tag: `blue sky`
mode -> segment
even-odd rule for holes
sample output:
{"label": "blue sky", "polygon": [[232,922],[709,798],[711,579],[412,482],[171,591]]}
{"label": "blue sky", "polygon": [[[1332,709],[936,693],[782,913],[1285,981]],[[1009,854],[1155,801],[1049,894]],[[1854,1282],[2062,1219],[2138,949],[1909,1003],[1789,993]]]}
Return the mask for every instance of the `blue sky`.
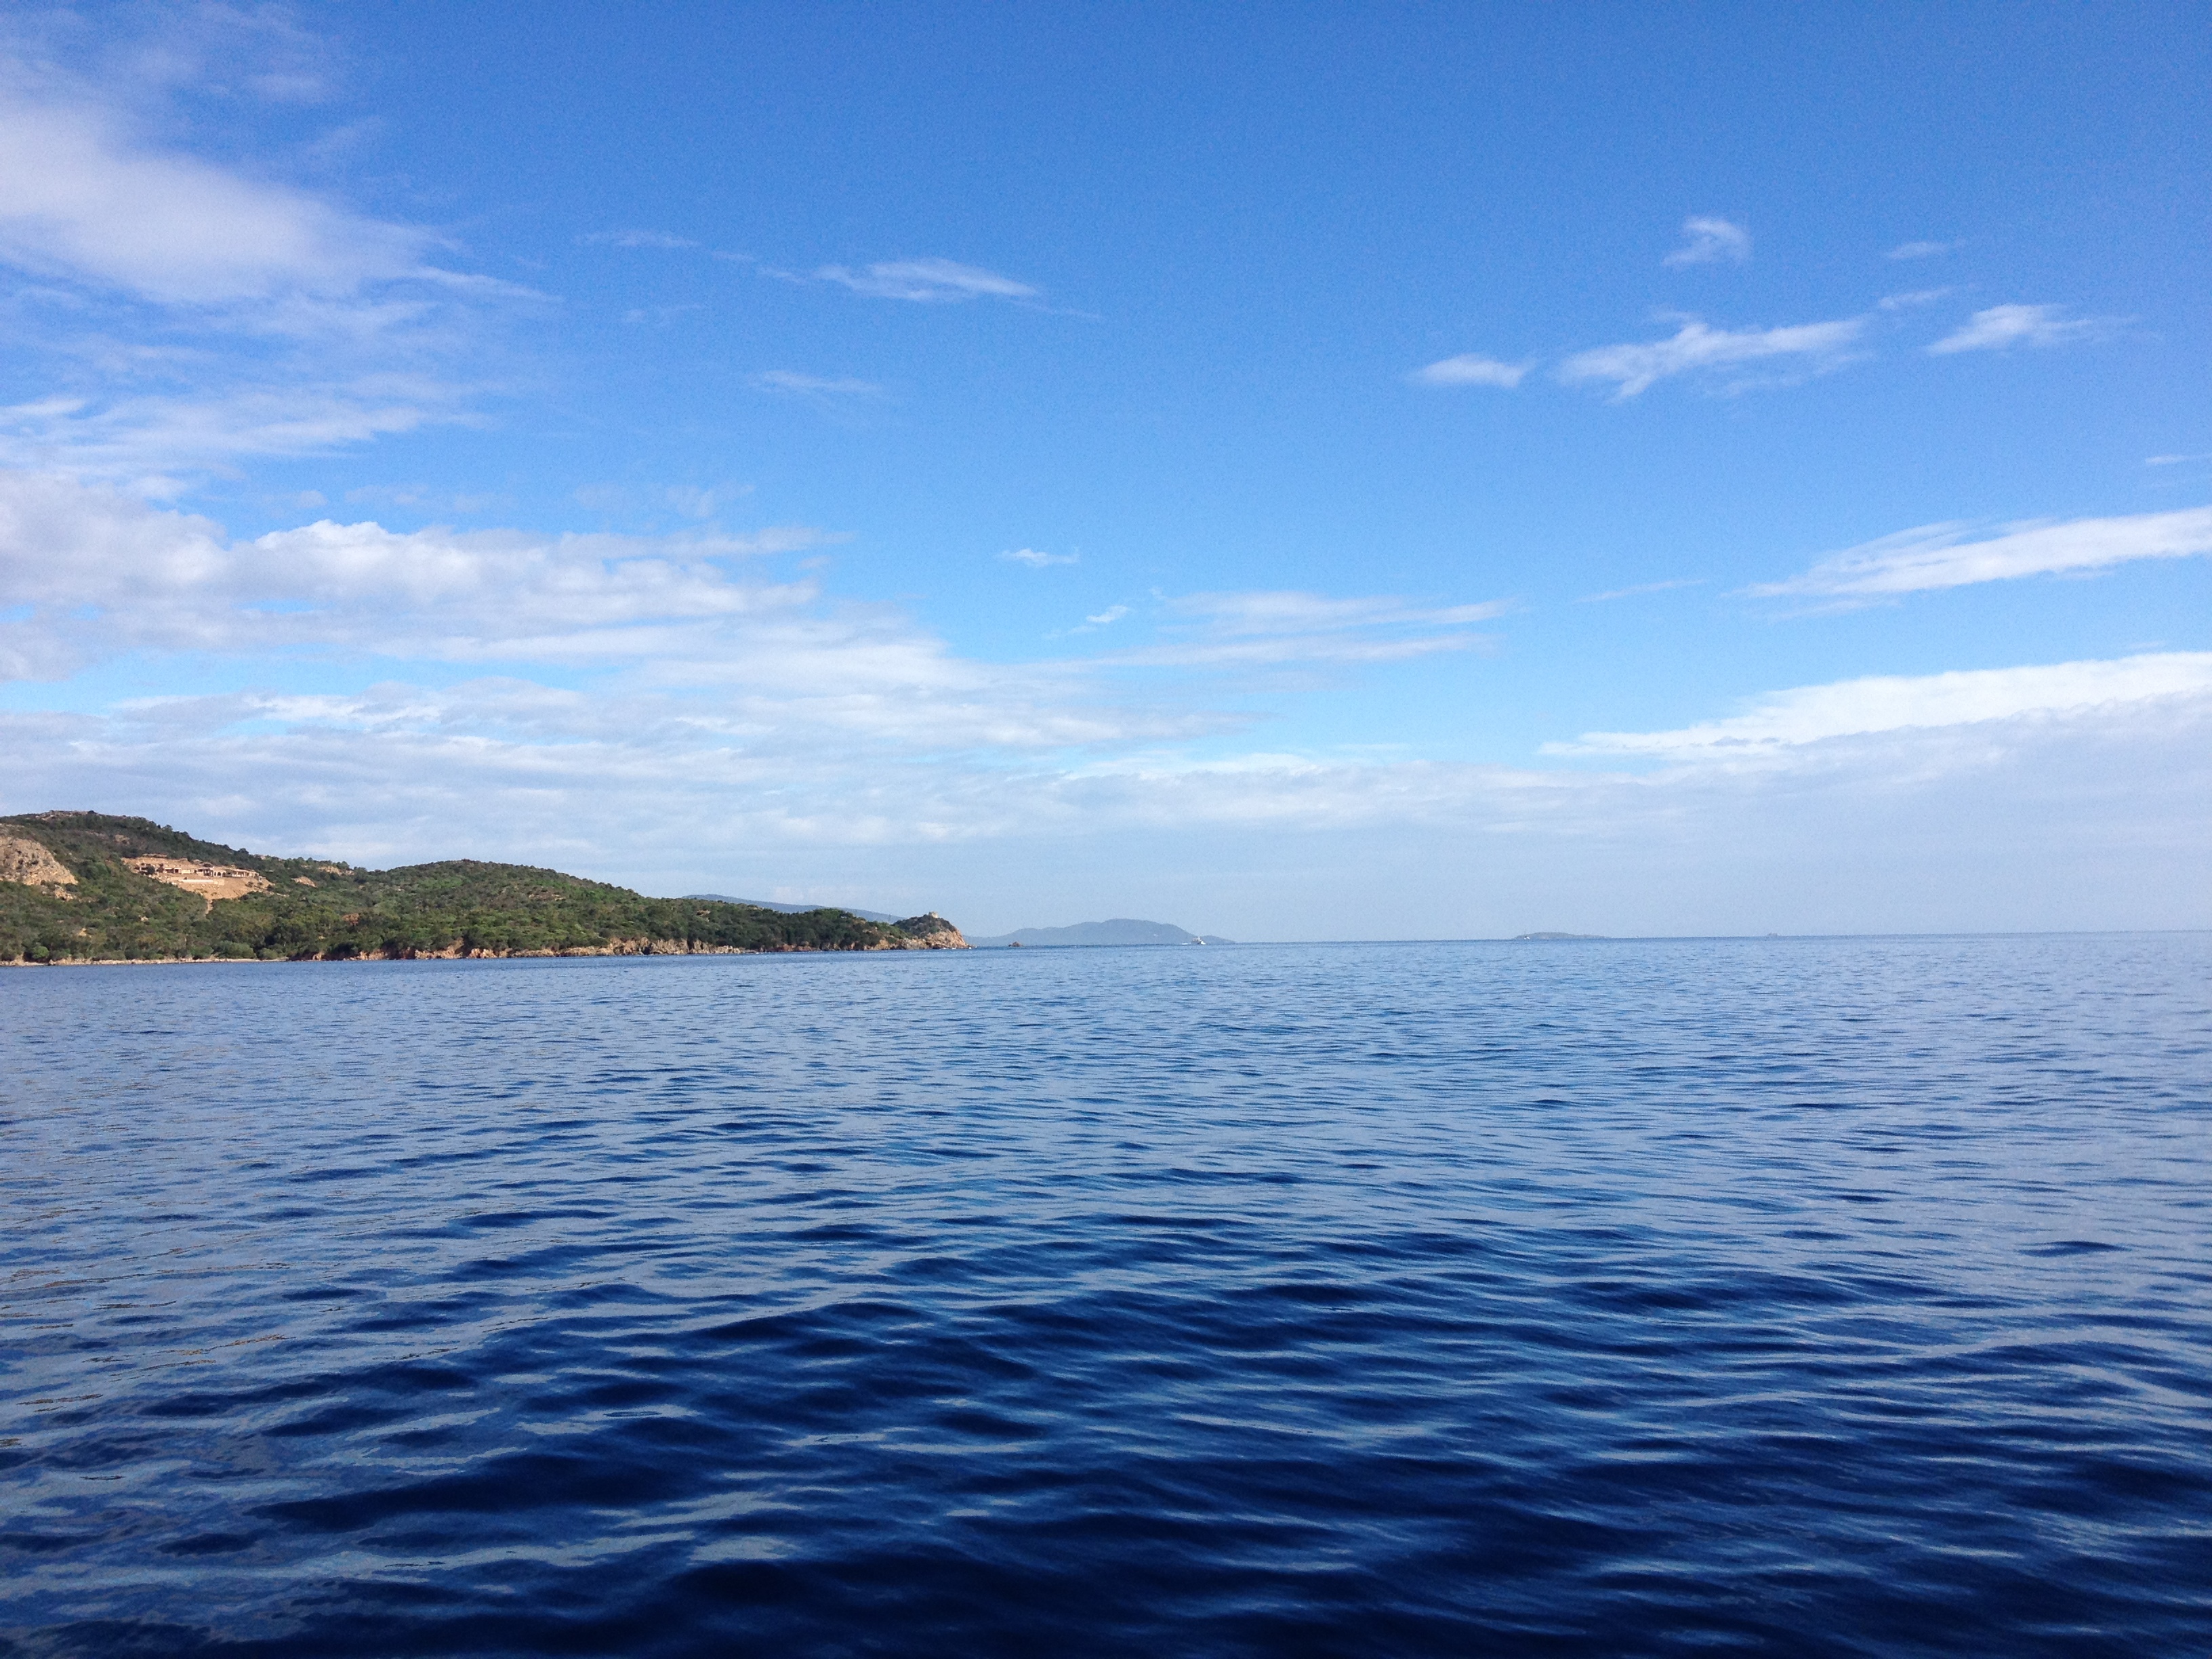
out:
{"label": "blue sky", "polygon": [[0,499],[0,810],[74,804],[149,814],[238,843],[386,862],[463,853],[549,863],[643,886],[940,909],[980,932],[1129,913],[1246,937],[2211,925],[2212,423],[2206,301],[2209,32],[2197,8],[636,8],[368,4],[15,10],[0,42],[0,255],[9,276]]}

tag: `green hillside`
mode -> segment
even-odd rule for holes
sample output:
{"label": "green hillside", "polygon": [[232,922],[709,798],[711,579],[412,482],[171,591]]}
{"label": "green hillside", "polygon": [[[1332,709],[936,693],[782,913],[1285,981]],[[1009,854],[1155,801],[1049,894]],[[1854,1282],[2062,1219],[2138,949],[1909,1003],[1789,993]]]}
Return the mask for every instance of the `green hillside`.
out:
{"label": "green hillside", "polygon": [[[959,933],[933,915],[889,927],[833,909],[787,915],[742,903],[657,898],[548,869],[461,860],[372,872],[330,860],[274,858],[204,842],[149,820],[88,812],[47,812],[0,818],[0,962],[193,958],[330,959],[437,956],[958,948]],[[131,860],[165,860],[172,873],[203,884],[194,891],[139,872]],[[211,885],[238,895],[211,896]]]}

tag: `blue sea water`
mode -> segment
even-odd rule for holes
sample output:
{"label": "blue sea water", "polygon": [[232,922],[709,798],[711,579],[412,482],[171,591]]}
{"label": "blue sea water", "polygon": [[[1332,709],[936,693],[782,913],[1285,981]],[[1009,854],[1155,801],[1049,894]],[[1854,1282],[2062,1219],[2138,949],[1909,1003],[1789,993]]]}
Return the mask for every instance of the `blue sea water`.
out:
{"label": "blue sea water", "polygon": [[2212,939],[2173,936],[1307,946],[873,956],[15,970],[0,980],[0,1653],[69,1655],[2172,1655],[2212,1647]]}

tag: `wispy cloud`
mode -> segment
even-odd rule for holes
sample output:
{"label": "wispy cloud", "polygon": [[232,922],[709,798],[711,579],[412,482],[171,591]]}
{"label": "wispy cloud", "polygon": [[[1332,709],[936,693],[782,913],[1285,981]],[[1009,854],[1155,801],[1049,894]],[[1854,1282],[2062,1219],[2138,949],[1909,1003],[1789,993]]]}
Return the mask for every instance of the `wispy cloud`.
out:
{"label": "wispy cloud", "polygon": [[1086,624],[1094,628],[1109,626],[1127,617],[1133,613],[1130,605],[1117,604],[1108,607],[1099,613],[1087,616],[1085,619]]}
{"label": "wispy cloud", "polygon": [[1576,603],[1601,603],[1621,599],[1705,585],[1708,578],[1684,578],[1652,582],[1583,596]]}
{"label": "wispy cloud", "polygon": [[1684,222],[1685,244],[1666,256],[1663,263],[1671,268],[1715,263],[1743,263],[1751,258],[1752,239],[1747,229],[1726,219],[1714,216],[1692,216]]}
{"label": "wispy cloud", "polygon": [[1879,307],[1885,311],[1896,311],[1919,307],[1947,297],[1957,291],[1953,286],[1898,293],[1885,296],[1878,301]]}
{"label": "wispy cloud", "polygon": [[1903,243],[1889,250],[1885,257],[1892,260],[1902,261],[1930,258],[1950,252],[1960,245],[1954,241],[1914,240]]}
{"label": "wispy cloud", "polygon": [[586,234],[577,239],[582,244],[608,246],[628,249],[645,248],[671,251],[694,249],[701,246],[694,240],[663,232],[634,228]]}
{"label": "wispy cloud", "polygon": [[683,317],[703,312],[707,307],[696,301],[629,308],[623,314],[624,323],[665,325]]}
{"label": "wispy cloud", "polygon": [[2016,346],[2046,347],[2104,336],[2120,319],[2068,319],[2063,307],[2051,305],[2005,304],[1978,311],[1955,331],[1926,348],[1931,355],[1946,355],[1973,350],[2005,349]]}
{"label": "wispy cloud", "polygon": [[573,492],[573,500],[591,512],[608,514],[638,513],[654,514],[669,508],[693,520],[710,520],[724,509],[753,493],[754,486],[744,483],[644,484],[621,483],[602,483],[580,486]]}
{"label": "wispy cloud", "polygon": [[1295,590],[1195,593],[1162,600],[1162,643],[1127,650],[1106,660],[1123,665],[1233,670],[1307,665],[1376,664],[1485,646],[1487,637],[1469,631],[1474,624],[1497,618],[1514,608],[1505,600],[1438,607],[1389,595],[1340,598]]}
{"label": "wispy cloud", "polygon": [[176,494],[175,472],[222,468],[257,459],[327,453],[428,427],[471,424],[478,419],[471,403],[478,389],[427,374],[363,371],[346,380],[325,380],[265,373],[239,384],[123,396],[53,397],[0,411],[0,464],[39,469],[59,467],[93,477],[127,478],[145,493],[161,496]]}
{"label": "wispy cloud", "polygon": [[1954,522],[1921,526],[1845,550],[1824,559],[1798,576],[1745,590],[1760,597],[1807,597],[1865,600],[2034,575],[2091,572],[2132,561],[2181,557],[2212,552],[2212,507],[2166,513],[2021,523],[1976,537],[1976,526]]}
{"label": "wispy cloud", "polygon": [[869,398],[884,396],[885,388],[877,383],[850,376],[826,377],[788,370],[767,370],[751,376],[751,383],[761,389],[823,398]]}
{"label": "wispy cloud", "polygon": [[2156,455],[2145,458],[2143,464],[2148,466],[2164,467],[2212,460],[2212,453],[2174,453]]}
{"label": "wispy cloud", "polygon": [[[1632,398],[1662,380],[1686,374],[1740,371],[1756,364],[1786,366],[1799,375],[1825,373],[1847,362],[1864,328],[1864,319],[1855,318],[1781,327],[1735,331],[1715,329],[1695,319],[1683,324],[1675,335],[1662,341],[1618,344],[1583,351],[1567,358],[1558,369],[1559,379],[1568,384],[1612,382],[1615,402]],[[1727,389],[1739,390],[1755,382],[1739,373]]]}
{"label": "wispy cloud", "polygon": [[1483,356],[1468,354],[1441,360],[1413,372],[1407,378],[1415,384],[1437,386],[1486,386],[1510,389],[1518,386],[1531,365],[1510,363]]}
{"label": "wispy cloud", "polygon": [[820,279],[842,285],[863,295],[927,303],[957,302],[982,298],[1026,300],[1039,298],[1039,289],[990,270],[942,258],[931,258],[871,264],[857,270],[843,265],[825,265],[814,273]]}
{"label": "wispy cloud", "polygon": [[2212,653],[2169,653],[2120,659],[1906,677],[1870,677],[1771,693],[1740,715],[1656,732],[1589,732],[1574,742],[1546,744],[1546,752],[1562,755],[1632,755],[1677,760],[1746,757],[1843,738],[2087,710],[2111,704],[2212,694]]}
{"label": "wispy cloud", "polygon": [[1169,601],[1167,609],[1176,616],[1200,620],[1211,633],[1224,636],[1286,635],[1403,626],[1423,628],[1454,627],[1495,619],[1512,608],[1510,600],[1445,606],[1425,605],[1393,596],[1338,598],[1297,591],[1256,591],[1192,594]]}
{"label": "wispy cloud", "polygon": [[[148,125],[100,100],[143,83],[129,76],[73,77],[48,62],[22,60],[0,84],[0,261],[40,279],[16,294],[9,322],[17,349],[40,354],[49,394],[18,409],[0,441],[0,462],[130,479],[156,493],[179,488],[178,475],[228,468],[250,457],[319,453],[433,424],[470,421],[491,387],[481,349],[492,319],[547,302],[527,289],[435,262],[453,251],[428,230],[364,216],[335,199],[163,146],[147,136]],[[265,34],[289,53],[297,44],[282,26],[259,31],[211,7],[199,20],[234,56]],[[474,360],[466,380],[453,372],[464,357]],[[192,62],[213,61],[185,39]]]}
{"label": "wispy cloud", "polygon": [[[418,483],[360,486],[345,491],[344,499],[350,505],[373,504],[399,507],[435,513],[474,515],[492,507],[512,504],[506,497],[492,493],[458,493]],[[301,507],[313,507],[328,505],[319,492],[308,492],[297,501]]]}
{"label": "wispy cloud", "polygon": [[1079,562],[1079,554],[1073,552],[1057,554],[1024,547],[1002,551],[998,556],[1002,560],[1035,568],[1074,564]]}

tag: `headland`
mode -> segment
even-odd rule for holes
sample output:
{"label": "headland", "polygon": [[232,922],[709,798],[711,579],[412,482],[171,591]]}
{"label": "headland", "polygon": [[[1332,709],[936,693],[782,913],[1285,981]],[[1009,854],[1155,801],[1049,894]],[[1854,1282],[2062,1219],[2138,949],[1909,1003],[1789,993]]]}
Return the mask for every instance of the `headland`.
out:
{"label": "headland", "polygon": [[406,959],[969,949],[957,927],[932,912],[890,924],[830,908],[792,914],[744,903],[686,898],[662,899],[547,868],[456,859],[377,872],[330,859],[276,857],[206,842],[148,819],[85,811],[52,811],[0,817],[0,964],[245,960]]}

